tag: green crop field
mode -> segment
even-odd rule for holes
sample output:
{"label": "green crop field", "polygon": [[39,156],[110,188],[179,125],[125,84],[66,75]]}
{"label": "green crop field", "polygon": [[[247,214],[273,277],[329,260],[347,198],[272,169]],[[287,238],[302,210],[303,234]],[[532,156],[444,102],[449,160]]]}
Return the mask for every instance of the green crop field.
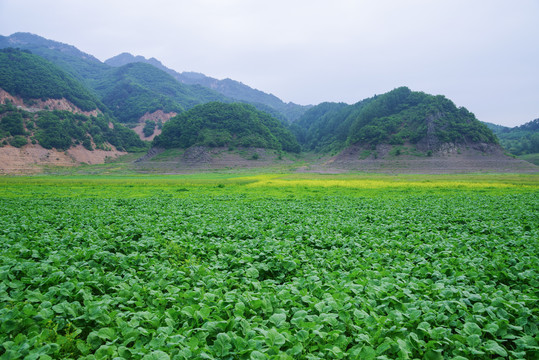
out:
{"label": "green crop field", "polygon": [[384,176],[350,175],[283,175],[208,174],[179,176],[55,177],[0,177],[0,359],[463,359],[539,359],[539,176],[533,175]]}

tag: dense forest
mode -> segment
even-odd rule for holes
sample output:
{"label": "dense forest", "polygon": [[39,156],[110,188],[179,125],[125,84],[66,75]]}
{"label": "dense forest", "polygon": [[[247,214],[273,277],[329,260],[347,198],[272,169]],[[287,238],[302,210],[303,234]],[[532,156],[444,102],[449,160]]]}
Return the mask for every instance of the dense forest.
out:
{"label": "dense forest", "polygon": [[0,49],[0,87],[12,95],[18,96],[26,100],[35,99],[66,99],[84,111],[90,111],[96,109],[104,110],[103,103],[83,85],[57,66],[39,56],[30,53],[26,51],[10,48]]}
{"label": "dense forest", "polygon": [[152,112],[159,108],[164,111],[172,109],[189,109],[196,105],[213,101],[228,102],[238,101],[254,105],[257,109],[266,112],[279,119],[288,121],[298,118],[308,107],[283,102],[275,96],[253,89],[239,82],[230,79],[222,80],[213,79],[202,74],[180,73],[165,67],[155,59],[146,60],[142,57],[129,56],[126,61],[121,55],[117,61],[110,60],[105,63],[88,54],[84,53],[72,46],[43,38],[29,33],[16,33],[8,37],[0,36],[0,48],[16,46],[30,51],[54,63],[91,89],[114,114],[117,119],[123,123],[136,123],[143,114]]}
{"label": "dense forest", "polygon": [[186,148],[196,145],[214,147],[257,147],[296,152],[300,152],[300,147],[292,133],[278,120],[250,105],[237,103],[229,104],[213,102],[197,106],[171,119],[163,125],[162,134],[154,139],[153,145],[158,147],[171,148],[175,147]]}
{"label": "dense forest", "polygon": [[[401,87],[384,94],[374,96],[351,105],[340,103],[323,103],[313,107],[299,107],[295,104],[286,104],[273,95],[264,93],[230,79],[218,80],[196,73],[179,73],[165,67],[158,60],[123,56],[110,66],[72,46],[59,43],[29,34],[17,33],[8,38],[0,36],[0,48],[13,44],[32,51],[7,48],[0,50],[0,87],[12,94],[27,100],[65,98],[83,110],[101,109],[102,116],[85,119],[56,112],[40,113],[32,122],[24,119],[32,116],[3,108],[0,134],[2,143],[20,146],[30,140],[61,149],[80,143],[88,147],[103,147],[106,142],[127,150],[144,147],[132,131],[116,123],[133,124],[138,123],[142,115],[159,110],[181,114],[164,126],[164,133],[153,142],[165,147],[198,145],[217,146],[253,146],[294,151],[337,152],[351,145],[357,144],[368,147],[384,144],[396,145],[411,144],[419,151],[434,151],[444,143],[466,144],[479,142],[493,144],[499,141],[507,150],[516,155],[538,153],[537,120],[513,129],[483,125],[466,108],[458,108],[453,102],[441,95],[435,96]],[[156,125],[152,122],[145,125],[143,131],[147,135],[153,133]],[[234,102],[234,98],[253,105],[240,105]],[[115,124],[113,132],[107,124]]]}
{"label": "dense forest", "polygon": [[146,113],[151,113],[157,110],[162,110],[166,112],[179,112],[193,107],[198,104],[213,101],[228,101],[225,97],[209,89],[198,86],[187,86],[180,83],[168,74],[148,64],[140,63],[131,63],[118,68],[110,68],[95,85],[95,89],[107,107],[111,109],[118,120],[125,123],[137,122],[140,117]]}
{"label": "dense forest", "polygon": [[106,150],[110,145],[114,145],[117,149],[125,151],[140,151],[146,149],[147,145],[131,130],[121,125],[107,115],[88,116],[67,111],[41,111],[32,113],[18,109],[9,103],[0,107],[0,147],[9,144],[16,147],[21,147],[30,142],[34,144],[38,143],[46,149],[66,150],[81,143],[88,151],[96,148]]}
{"label": "dense forest", "polygon": [[22,50],[8,48],[0,50],[0,87],[12,95],[19,96],[30,105],[36,99],[59,99],[64,98],[85,111],[99,109],[104,111],[97,116],[88,116],[67,111],[51,111],[45,110],[32,113],[18,109],[9,102],[0,106],[0,143],[4,145],[8,144],[18,147],[24,146],[29,142],[38,143],[46,149],[55,148],[59,150],[66,150],[75,145],[81,144],[90,151],[94,148],[107,149],[111,144],[121,150],[141,150],[147,146],[133,131],[121,125],[112,117],[104,104],[99,101],[97,97],[80,82],[52,63],[38,56]]}
{"label": "dense forest", "polygon": [[539,118],[522,125],[512,128],[491,124],[486,124],[496,135],[499,139],[501,144],[506,150],[515,155],[522,155],[535,154],[539,153]]}
{"label": "dense forest", "polygon": [[352,144],[373,145],[384,143],[399,145],[406,143],[414,144],[422,151],[435,150],[441,143],[469,143],[473,142],[496,143],[497,139],[487,127],[476,119],[474,115],[464,108],[457,108],[454,103],[441,95],[435,96],[412,91],[406,87],[400,87],[390,92],[367,99],[352,105],[329,103],[323,103],[307,111],[294,126],[293,130],[305,149],[321,152],[341,149]]}
{"label": "dense forest", "polygon": [[147,59],[142,56],[134,56],[128,53],[123,53],[105,61],[105,64],[116,67],[120,67],[135,62],[150,64],[163,71],[169,74],[182,84],[193,85],[197,85],[212,89],[228,98],[233,100],[250,104],[254,106],[259,110],[266,112],[279,119],[289,122],[297,120],[310,106],[304,106],[292,103],[286,103],[274,95],[252,88],[240,82],[228,78],[220,80],[195,72],[184,72],[180,73],[165,66],[159,61],[154,58]]}

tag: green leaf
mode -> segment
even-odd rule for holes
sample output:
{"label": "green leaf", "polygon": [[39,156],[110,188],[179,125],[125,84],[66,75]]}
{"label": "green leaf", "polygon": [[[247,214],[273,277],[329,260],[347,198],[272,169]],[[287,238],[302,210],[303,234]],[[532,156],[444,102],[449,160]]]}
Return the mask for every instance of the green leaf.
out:
{"label": "green leaf", "polygon": [[214,350],[216,355],[220,357],[223,357],[229,354],[229,350],[232,348],[231,339],[226,333],[219,333],[216,338],[216,341],[214,342],[213,349]]}
{"label": "green leaf", "polygon": [[2,322],[1,329],[6,333],[14,332],[17,328],[17,322],[13,320],[9,319],[10,320],[5,320]]}
{"label": "green leaf", "polygon": [[383,343],[379,345],[376,349],[376,354],[379,355],[383,354],[383,353],[391,348],[391,345],[387,342],[383,342]]}
{"label": "green leaf", "polygon": [[259,271],[254,267],[250,267],[245,271],[245,275],[250,278],[258,278],[259,276]]}
{"label": "green leaf", "polygon": [[97,335],[100,338],[104,340],[108,340],[113,341],[116,337],[116,332],[114,329],[110,328],[106,327],[108,328],[102,328],[98,330]]}
{"label": "green leaf", "polygon": [[263,353],[256,350],[252,352],[251,351],[250,358],[252,360],[264,360],[268,359],[268,356]]}
{"label": "green leaf", "polygon": [[145,355],[142,359],[145,360],[170,360],[170,356],[166,353],[165,352],[160,350],[157,350]]}
{"label": "green leaf", "polygon": [[409,347],[407,342],[401,339],[397,339],[397,343],[399,348],[399,358],[402,359],[409,359],[411,354]]}
{"label": "green leaf", "polygon": [[425,353],[425,359],[430,360],[443,360],[444,358],[441,350],[435,350],[437,351],[431,350],[430,350]]}
{"label": "green leaf", "polygon": [[112,345],[103,345],[99,347],[95,353],[96,360],[97,359],[108,359],[112,358],[116,349],[116,347]]}
{"label": "green leaf", "polygon": [[86,343],[87,342],[93,349],[97,349],[102,343],[102,339],[98,336],[97,332],[93,331],[88,335]]}
{"label": "green leaf", "polygon": [[343,358],[345,354],[344,353],[340,348],[336,346],[333,346],[328,349],[328,350],[333,356],[334,357],[338,359],[342,359]]}
{"label": "green leaf", "polygon": [[286,314],[282,313],[277,313],[279,314],[273,314],[269,319],[269,321],[273,323],[276,327],[280,327],[285,321],[286,323]]}
{"label": "green leaf", "polygon": [[301,354],[302,353],[304,348],[302,344],[300,343],[297,344],[289,350],[288,349],[287,353],[292,356],[297,356]]}
{"label": "green leaf", "polygon": [[475,323],[470,322],[466,322],[463,327],[464,333],[470,335],[481,335],[481,328]]}
{"label": "green leaf", "polygon": [[528,335],[524,335],[515,341],[515,342],[520,348],[529,349],[539,350],[539,348],[537,340],[533,337]]}
{"label": "green leaf", "polygon": [[370,360],[371,360],[375,359],[376,355],[376,351],[370,346],[366,346],[362,348],[360,353],[359,355],[359,359]]}
{"label": "green leaf", "polygon": [[296,334],[296,338],[301,342],[305,342],[309,337],[309,332],[305,330],[301,329],[303,330],[299,330]]}
{"label": "green leaf", "polygon": [[418,324],[417,329],[421,330],[429,334],[431,327],[430,323],[426,322],[420,322],[422,323]]}
{"label": "green leaf", "polygon": [[496,354],[503,357],[507,356],[507,354],[506,350],[495,341],[493,340],[489,340],[484,344],[484,349],[488,352]]}
{"label": "green leaf", "polygon": [[476,348],[480,346],[481,342],[481,339],[479,335],[475,334],[474,335],[470,335],[467,337],[467,341],[468,345],[472,347],[472,348]]}
{"label": "green leaf", "polygon": [[90,348],[85,342],[81,340],[77,340],[76,343],[76,345],[77,349],[82,353],[80,354],[86,355],[90,352]]}
{"label": "green leaf", "polygon": [[286,340],[287,339],[274,328],[273,328],[266,332],[266,342],[269,346],[274,347],[280,348],[281,346],[285,344]]}
{"label": "green leaf", "polygon": [[493,335],[495,335],[497,332],[499,328],[499,326],[495,323],[488,323],[484,328],[485,331],[491,333]]}

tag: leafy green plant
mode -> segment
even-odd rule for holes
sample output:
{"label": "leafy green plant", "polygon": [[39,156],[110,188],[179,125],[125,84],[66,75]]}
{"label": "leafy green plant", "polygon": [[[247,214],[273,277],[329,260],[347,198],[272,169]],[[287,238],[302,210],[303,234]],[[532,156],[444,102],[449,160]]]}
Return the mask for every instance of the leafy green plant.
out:
{"label": "leafy green plant", "polygon": [[3,179],[0,195],[0,351],[5,358],[108,358],[175,359],[204,358],[227,359],[307,359],[506,358],[535,359],[539,354],[537,301],[538,275],[537,241],[539,233],[537,184],[498,191],[495,186],[469,187],[434,183],[425,190],[418,185],[375,189],[353,189],[296,185],[277,187],[254,187],[255,180],[242,178],[230,182],[218,173],[211,178],[121,178]]}

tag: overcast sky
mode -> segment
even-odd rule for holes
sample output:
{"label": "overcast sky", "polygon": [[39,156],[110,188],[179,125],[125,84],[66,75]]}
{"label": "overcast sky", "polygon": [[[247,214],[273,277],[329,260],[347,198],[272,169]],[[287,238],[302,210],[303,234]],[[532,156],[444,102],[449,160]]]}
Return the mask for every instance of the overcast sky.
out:
{"label": "overcast sky", "polygon": [[218,0],[178,1],[154,0],[0,0],[0,35],[8,36],[15,32],[29,32],[54,40],[73,45],[103,61],[122,52],[157,58],[166,66],[178,71],[196,71],[219,79],[231,78],[263,91],[274,94],[283,100],[303,104],[316,104],[325,101],[354,103],[367,97],[389,91],[400,86],[408,86],[413,90],[443,95],[476,114],[479,120],[510,126],[519,125],[539,117],[539,0]]}

